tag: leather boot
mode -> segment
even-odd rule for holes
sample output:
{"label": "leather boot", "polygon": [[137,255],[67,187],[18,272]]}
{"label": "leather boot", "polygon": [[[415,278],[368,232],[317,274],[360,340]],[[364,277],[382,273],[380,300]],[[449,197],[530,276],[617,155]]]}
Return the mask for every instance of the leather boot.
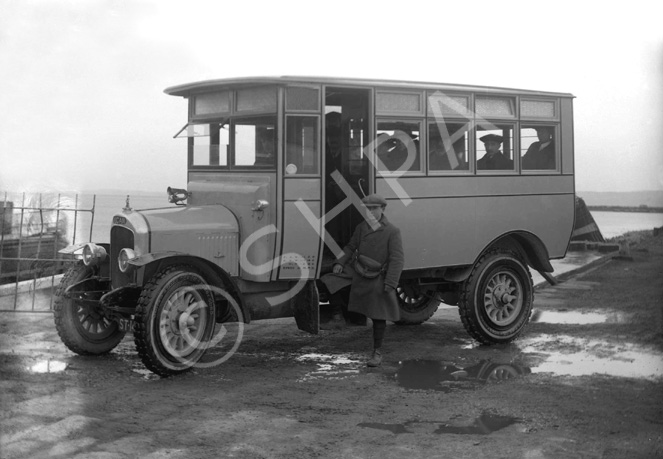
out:
{"label": "leather boot", "polygon": [[375,349],[373,352],[372,358],[371,359],[367,361],[367,366],[370,367],[377,367],[381,365],[382,361],[382,355],[380,349]]}

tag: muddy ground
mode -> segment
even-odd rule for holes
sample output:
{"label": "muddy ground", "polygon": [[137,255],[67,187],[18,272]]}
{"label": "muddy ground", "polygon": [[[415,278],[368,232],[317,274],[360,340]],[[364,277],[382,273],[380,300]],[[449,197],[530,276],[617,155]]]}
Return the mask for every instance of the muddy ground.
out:
{"label": "muddy ground", "polygon": [[[145,370],[129,336],[109,356],[80,357],[67,350],[59,340],[50,314],[4,313],[0,315],[0,379],[2,403],[0,453],[1,458],[75,457],[80,458],[150,457],[185,458],[417,458],[663,458],[663,237],[644,237],[641,233],[632,237],[630,256],[615,257],[553,286],[536,290],[534,319],[520,339],[509,345],[486,347],[475,344],[464,331],[455,308],[441,308],[428,323],[418,326],[388,326],[385,347],[385,363],[378,369],[367,369],[364,362],[370,347],[370,327],[355,327],[313,336],[297,330],[292,319],[257,322],[246,326],[238,351],[225,363],[164,380]],[[231,343],[225,339],[209,356],[210,360],[223,355]]]}

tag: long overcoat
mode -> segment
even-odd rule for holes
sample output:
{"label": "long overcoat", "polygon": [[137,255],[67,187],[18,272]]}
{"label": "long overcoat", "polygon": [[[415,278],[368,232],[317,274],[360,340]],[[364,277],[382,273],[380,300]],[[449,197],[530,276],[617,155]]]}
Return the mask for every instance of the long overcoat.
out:
{"label": "long overcoat", "polygon": [[[326,274],[321,279],[332,294],[344,287],[351,285],[348,310],[363,314],[372,319],[378,319],[396,321],[400,319],[400,312],[395,289],[397,287],[404,263],[404,256],[400,230],[391,224],[384,214],[376,230],[372,229],[368,222],[364,221],[357,226],[350,241],[343,250],[344,255],[336,261],[343,266],[343,272],[339,274]],[[386,269],[384,273],[373,279],[364,278],[354,270],[352,261],[355,251],[386,265]],[[389,292],[385,292],[385,285],[393,287]]]}

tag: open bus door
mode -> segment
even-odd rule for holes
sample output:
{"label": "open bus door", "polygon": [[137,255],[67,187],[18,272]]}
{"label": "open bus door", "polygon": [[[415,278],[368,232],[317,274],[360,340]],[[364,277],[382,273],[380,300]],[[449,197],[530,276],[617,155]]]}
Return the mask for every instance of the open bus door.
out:
{"label": "open bus door", "polygon": [[[372,192],[369,179],[369,162],[364,153],[364,148],[369,144],[371,137],[371,126],[369,122],[369,111],[370,91],[365,89],[327,87],[325,94],[325,139],[324,146],[325,163],[324,182],[325,190],[324,211],[326,215],[347,197],[333,176],[334,170],[338,172],[349,185],[354,193],[362,197]],[[356,226],[362,221],[363,217],[354,206],[348,206],[339,213],[326,221],[325,228],[338,247],[342,248],[348,243]],[[331,268],[336,256],[329,247],[325,244],[322,273]]]}

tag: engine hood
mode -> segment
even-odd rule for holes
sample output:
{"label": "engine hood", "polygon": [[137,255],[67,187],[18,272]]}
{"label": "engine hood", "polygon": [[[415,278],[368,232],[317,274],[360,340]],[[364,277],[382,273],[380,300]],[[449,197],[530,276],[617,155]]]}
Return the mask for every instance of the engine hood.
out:
{"label": "engine hood", "polygon": [[232,275],[236,275],[238,271],[238,250],[239,228],[237,219],[230,210],[221,205],[212,205],[208,206],[186,206],[123,212],[114,216],[114,226],[122,226],[132,231],[134,235],[134,249],[138,256],[168,252],[175,252],[206,259],[223,268]]}
{"label": "engine hood", "polygon": [[182,207],[145,210],[138,212],[144,217],[149,228],[150,233],[154,235],[165,232],[169,233],[190,231],[201,232],[213,232],[234,233],[238,232],[239,228],[237,220],[230,210],[221,205],[214,205],[210,206],[182,206]]}

